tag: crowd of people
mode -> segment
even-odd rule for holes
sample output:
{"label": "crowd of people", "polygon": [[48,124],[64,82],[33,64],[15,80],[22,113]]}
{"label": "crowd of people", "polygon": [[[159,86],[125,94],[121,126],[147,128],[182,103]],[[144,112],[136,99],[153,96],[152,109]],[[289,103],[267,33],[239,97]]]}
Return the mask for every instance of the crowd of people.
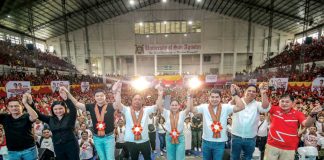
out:
{"label": "crowd of people", "polygon": [[[305,43],[301,44],[297,43],[291,43],[285,47],[284,51],[269,60],[266,61],[263,67],[264,68],[271,68],[290,65],[297,64],[301,62],[303,63],[307,63],[316,61],[320,61],[324,59],[324,37],[319,38],[321,39],[313,39],[311,43],[309,44]],[[305,53],[303,55],[303,57],[301,53]],[[303,61],[300,60],[302,57]]]}
{"label": "crowd of people", "polygon": [[31,73],[30,73],[23,71],[18,71],[12,70],[11,72],[2,74],[0,77],[0,87],[4,87],[8,81],[29,81],[31,82],[31,86],[45,85],[49,85],[52,81],[60,80],[69,81],[71,85],[72,84],[79,84],[82,82],[88,82],[94,84],[101,83],[103,82],[102,77],[98,76],[82,75],[75,74],[71,75],[67,74],[68,75],[60,74],[56,71],[45,70],[44,73],[38,75]]}
{"label": "crowd of people", "polygon": [[245,73],[240,72],[236,73],[234,81],[241,82],[246,82],[250,80],[251,79],[256,79],[260,82],[267,81],[271,78],[287,78],[292,82],[310,82],[315,78],[324,76],[324,66],[317,66],[315,62],[313,62],[312,65],[307,64],[303,72],[301,72],[298,70],[292,70],[291,66],[283,66],[275,69],[275,71],[274,71],[258,68],[254,71],[250,73],[245,72]]}
{"label": "crowd of people", "polygon": [[[319,154],[323,157],[324,141],[323,132],[324,114],[317,109],[324,103],[323,92],[314,96],[310,91],[295,90],[287,91],[270,91],[264,83],[260,87],[252,86],[236,86],[219,88],[221,92],[208,88],[202,88],[188,92],[188,88],[166,88],[160,87],[148,89],[138,95],[138,92],[128,85],[122,85],[118,82],[111,89],[92,91],[85,93],[61,89],[60,92],[49,95],[26,95],[12,99],[2,99],[0,103],[2,114],[17,112],[16,106],[25,106],[29,115],[25,121],[30,121],[31,132],[22,130],[23,136],[16,132],[11,132],[12,128],[6,123],[14,123],[7,118],[0,117],[0,123],[4,126],[0,127],[0,154],[5,158],[18,151],[28,149],[33,153],[34,141],[38,143],[37,147],[51,149],[57,158],[70,159],[99,159],[114,159],[113,155],[126,158],[137,159],[140,152],[145,160],[155,156],[165,156],[169,159],[183,159],[188,155],[198,156],[202,155],[203,159],[216,159],[223,157],[226,149],[231,149],[230,156],[237,160],[243,151],[247,159],[251,159],[257,146],[261,157],[268,159],[281,159],[273,155],[280,155],[287,159],[294,157],[297,146],[309,146],[318,147]],[[12,136],[24,138],[28,146],[9,146],[13,141]],[[142,128],[137,141],[134,129],[135,121]],[[297,137],[291,138],[284,135],[289,133],[293,134],[296,130]],[[284,109],[289,113],[283,120],[274,117],[285,115]],[[209,111],[209,106],[215,106],[213,113]],[[291,120],[288,115],[299,113]],[[104,107],[107,103],[108,107],[95,111],[97,107]],[[291,130],[280,130],[291,126],[295,127]],[[278,130],[286,134],[276,136]],[[106,110],[106,114],[101,117],[102,109]],[[68,152],[61,148],[69,148]],[[26,138],[31,135],[33,140]],[[164,102],[158,102],[163,97]],[[147,106],[142,112],[142,106]],[[105,127],[100,130],[100,124]],[[211,129],[211,125],[218,126]],[[220,126],[224,128],[217,131]],[[20,121],[15,123],[22,123],[19,117]],[[280,138],[286,142],[281,142]],[[309,119],[305,120],[308,115]]]}
{"label": "crowd of people", "polygon": [[0,64],[4,65],[13,66],[37,68],[47,68],[57,70],[71,71],[72,70],[76,71],[76,69],[74,65],[58,57],[47,52],[42,52],[39,50],[35,50],[37,49],[31,50],[29,49],[25,46],[21,44],[12,44],[11,42],[7,41],[0,41]]}

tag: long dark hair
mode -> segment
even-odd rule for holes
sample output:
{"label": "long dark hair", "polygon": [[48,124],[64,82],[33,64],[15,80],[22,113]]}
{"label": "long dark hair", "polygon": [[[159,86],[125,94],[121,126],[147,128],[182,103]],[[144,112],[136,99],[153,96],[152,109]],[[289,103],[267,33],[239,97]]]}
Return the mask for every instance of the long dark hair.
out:
{"label": "long dark hair", "polygon": [[59,105],[63,106],[65,110],[65,114],[68,112],[66,104],[64,101],[54,101],[51,106],[51,112],[52,116],[57,116],[55,115],[53,110],[54,106]]}

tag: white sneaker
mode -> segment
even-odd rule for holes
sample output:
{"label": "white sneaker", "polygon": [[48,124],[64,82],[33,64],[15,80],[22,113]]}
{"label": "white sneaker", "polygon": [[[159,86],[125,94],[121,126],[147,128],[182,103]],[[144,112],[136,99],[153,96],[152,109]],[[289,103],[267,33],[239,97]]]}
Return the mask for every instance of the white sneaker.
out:
{"label": "white sneaker", "polygon": [[157,152],[158,151],[154,150],[154,154],[157,154]]}
{"label": "white sneaker", "polygon": [[198,151],[201,152],[201,148],[198,148]]}
{"label": "white sneaker", "polygon": [[160,155],[163,156],[163,152],[161,150]]}
{"label": "white sneaker", "polygon": [[195,146],[194,151],[197,151],[197,147],[196,148]]}

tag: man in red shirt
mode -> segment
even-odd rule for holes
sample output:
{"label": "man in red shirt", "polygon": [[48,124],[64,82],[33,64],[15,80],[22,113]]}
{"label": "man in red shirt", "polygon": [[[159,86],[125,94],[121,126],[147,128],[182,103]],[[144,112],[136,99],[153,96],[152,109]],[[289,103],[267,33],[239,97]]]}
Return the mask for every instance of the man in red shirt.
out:
{"label": "man in red shirt", "polygon": [[293,110],[293,105],[294,97],[287,94],[281,96],[279,102],[279,106],[272,106],[269,112],[270,116],[270,131],[269,129],[267,144],[265,152],[265,160],[294,160],[295,150],[297,149],[299,141],[298,133],[298,129],[300,125],[305,127],[309,127],[316,122],[315,118],[318,112],[322,111],[322,107],[319,105],[313,108],[310,114],[306,119],[303,113],[294,109]]}

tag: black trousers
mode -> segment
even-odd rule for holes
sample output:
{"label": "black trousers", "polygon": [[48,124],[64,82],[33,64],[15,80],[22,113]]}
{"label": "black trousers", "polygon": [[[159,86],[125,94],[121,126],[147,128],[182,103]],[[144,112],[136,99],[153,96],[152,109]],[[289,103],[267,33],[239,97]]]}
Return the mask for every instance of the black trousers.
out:
{"label": "black trousers", "polygon": [[124,157],[127,158],[129,157],[129,152],[127,148],[125,143],[116,143],[116,148],[118,149],[122,149],[124,154]]}
{"label": "black trousers", "polygon": [[130,153],[131,159],[134,160],[138,160],[139,154],[141,152],[145,160],[151,160],[151,149],[150,142],[149,141],[142,143],[126,142],[125,144],[127,149]]}
{"label": "black trousers", "polygon": [[80,149],[77,140],[75,139],[76,140],[67,141],[69,142],[54,145],[54,149],[56,157],[57,160],[80,160]]}
{"label": "black trousers", "polygon": [[156,132],[149,132],[149,138],[151,147],[153,151],[155,150],[156,142]]}
{"label": "black trousers", "polygon": [[261,154],[261,160],[263,160],[265,148],[267,141],[267,137],[263,137],[257,136],[256,139],[256,145],[258,148]]}

